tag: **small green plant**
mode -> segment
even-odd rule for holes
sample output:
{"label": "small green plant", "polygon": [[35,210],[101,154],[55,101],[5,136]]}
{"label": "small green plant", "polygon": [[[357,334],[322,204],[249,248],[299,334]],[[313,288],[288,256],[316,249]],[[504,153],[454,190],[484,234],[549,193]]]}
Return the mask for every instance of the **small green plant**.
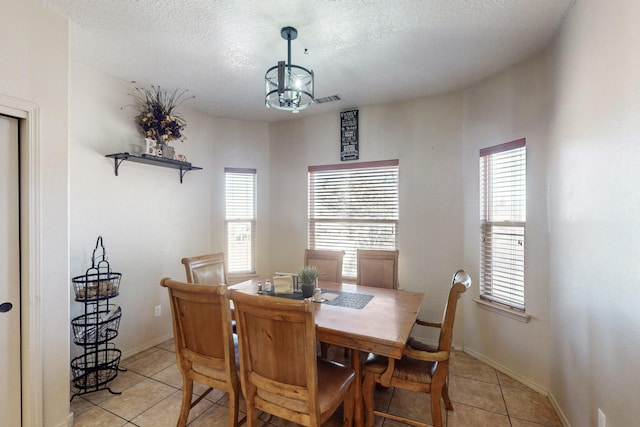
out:
{"label": "small green plant", "polygon": [[306,266],[298,272],[298,276],[302,284],[315,284],[316,279],[320,276],[320,271],[314,266]]}

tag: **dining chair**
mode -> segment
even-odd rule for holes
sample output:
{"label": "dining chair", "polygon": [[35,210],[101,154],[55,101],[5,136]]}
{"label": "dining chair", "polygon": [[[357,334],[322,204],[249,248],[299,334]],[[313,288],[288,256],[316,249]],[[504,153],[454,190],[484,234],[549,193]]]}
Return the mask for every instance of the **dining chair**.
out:
{"label": "dining chair", "polygon": [[[200,284],[213,284],[211,285],[227,284],[225,257],[223,252],[216,253],[184,258],[180,261],[184,264],[186,272],[187,283]],[[236,332],[235,319],[232,323],[233,332]]]}
{"label": "dining chair", "polygon": [[342,268],[345,251],[341,250],[318,250],[306,249],[304,257],[304,266],[314,266],[321,272],[319,279],[325,281],[341,283],[342,281]]}
{"label": "dining chair", "polygon": [[399,250],[373,250],[357,249],[357,285],[369,286],[394,289],[398,289],[398,260]]}
{"label": "dining chair", "polygon": [[[357,249],[357,277],[356,281],[357,285],[394,289],[398,289],[398,250],[371,250]],[[327,357],[329,345],[321,342],[320,347],[322,357]],[[343,349],[345,359],[350,356],[350,350],[347,348]]]}
{"label": "dining chair", "polygon": [[319,426],[330,418],[343,403],[343,427],[352,426],[354,409],[353,388],[355,377],[354,369],[319,358],[316,353],[316,331],[313,302],[309,300],[300,301],[249,294],[234,290],[230,296],[234,306],[234,313],[237,320],[242,391],[246,400],[248,427],[257,427],[259,410],[303,426]]}
{"label": "dining chair", "polygon": [[[231,327],[231,314],[226,285],[199,285],[180,282],[164,277],[160,285],[168,289],[172,313],[174,337],[177,365],[183,380],[181,409],[177,425],[180,427],[185,426],[191,409],[196,405],[214,388],[227,392],[229,396],[229,427],[237,427],[247,419],[238,420],[239,399],[241,391],[238,369],[237,355]],[[193,380],[209,387],[206,392],[193,401]]]}
{"label": "dining chair", "polygon": [[185,266],[187,281],[189,283],[204,284],[227,284],[225,257],[223,252],[184,258],[181,261]]}
{"label": "dining chair", "polygon": [[[345,251],[341,250],[320,250],[306,249],[304,257],[304,266],[315,266],[320,272],[319,280],[340,283],[342,282],[342,267]],[[321,354],[321,358],[327,358],[329,345],[321,342],[320,344]],[[345,350],[345,356],[349,351]]]}
{"label": "dining chair", "polygon": [[417,321],[416,325],[439,328],[439,338],[437,348],[432,349],[416,340],[410,338],[403,352],[403,357],[399,360],[371,354],[363,366],[364,377],[363,384],[364,403],[366,416],[365,423],[367,427],[374,426],[375,416],[379,416],[412,425],[423,427],[430,426],[426,423],[396,415],[385,413],[374,409],[374,390],[378,384],[384,387],[395,387],[416,392],[429,393],[432,420],[434,427],[442,427],[442,421],[441,398],[447,410],[454,410],[449,397],[447,383],[453,326],[458,297],[470,287],[471,281],[470,277],[466,271],[460,270],[454,274],[442,321],[437,323],[431,322]]}

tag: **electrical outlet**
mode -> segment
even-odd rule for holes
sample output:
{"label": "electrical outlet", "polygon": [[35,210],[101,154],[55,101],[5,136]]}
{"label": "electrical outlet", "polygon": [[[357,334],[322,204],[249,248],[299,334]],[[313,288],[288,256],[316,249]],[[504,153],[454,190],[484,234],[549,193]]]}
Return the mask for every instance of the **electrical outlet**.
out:
{"label": "electrical outlet", "polygon": [[161,316],[162,310],[162,309],[161,305],[157,305],[156,307],[155,305],[155,309],[154,313],[155,317],[157,317]]}
{"label": "electrical outlet", "polygon": [[606,427],[606,417],[603,411],[599,408],[598,409],[598,427]]}

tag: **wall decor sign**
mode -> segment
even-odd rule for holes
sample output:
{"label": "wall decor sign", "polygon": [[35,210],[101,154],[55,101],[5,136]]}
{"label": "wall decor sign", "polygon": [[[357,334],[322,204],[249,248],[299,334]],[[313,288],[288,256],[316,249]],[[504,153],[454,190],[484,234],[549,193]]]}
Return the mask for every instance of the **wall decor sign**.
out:
{"label": "wall decor sign", "polygon": [[358,110],[350,110],[346,111],[340,112],[341,144],[341,161],[358,160],[359,158],[359,147],[358,124]]}

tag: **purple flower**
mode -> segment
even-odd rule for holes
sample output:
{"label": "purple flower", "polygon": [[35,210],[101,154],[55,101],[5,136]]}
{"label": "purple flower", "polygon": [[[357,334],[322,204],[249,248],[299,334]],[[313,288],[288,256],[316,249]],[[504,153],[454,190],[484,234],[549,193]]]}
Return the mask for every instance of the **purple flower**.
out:
{"label": "purple flower", "polygon": [[[186,96],[188,90],[182,90],[176,89],[171,92],[164,91],[159,86],[151,85],[151,89],[138,86],[134,86],[134,90],[130,93],[136,100],[136,107],[138,114],[135,119],[143,135],[147,138],[154,139],[159,142],[167,142],[175,140],[184,140],[183,132],[186,126],[186,122],[182,116],[176,110],[185,100],[194,98],[194,96]],[[137,84],[134,80],[133,84]]]}

